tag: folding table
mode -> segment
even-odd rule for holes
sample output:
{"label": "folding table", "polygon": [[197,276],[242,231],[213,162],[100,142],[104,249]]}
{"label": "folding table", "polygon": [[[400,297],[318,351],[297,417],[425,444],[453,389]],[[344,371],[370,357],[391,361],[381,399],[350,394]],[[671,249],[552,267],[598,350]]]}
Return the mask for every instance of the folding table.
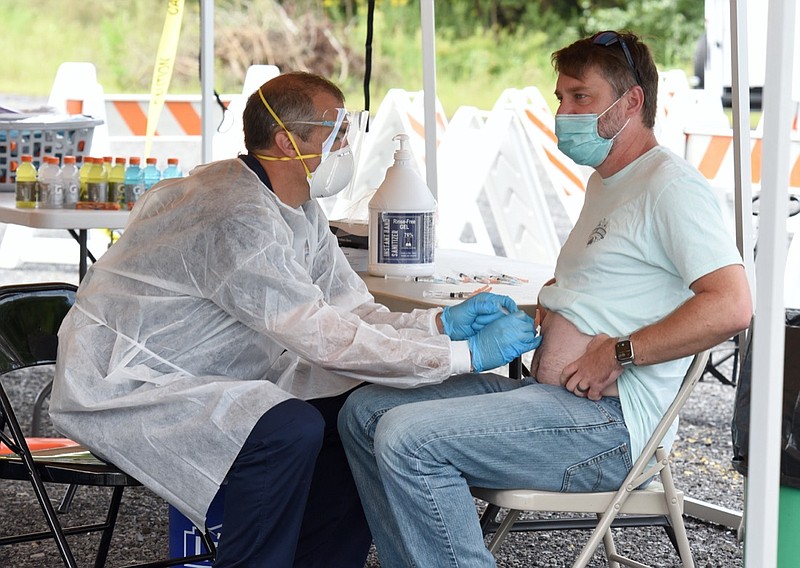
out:
{"label": "folding table", "polygon": [[51,209],[37,208],[17,208],[15,204],[15,196],[11,193],[0,193],[0,222],[13,224],[40,229],[63,229],[68,231],[79,244],[79,278],[82,280],[87,270],[87,260],[96,260],[87,247],[87,237],[89,229],[117,229],[125,227],[130,212],[126,210]]}

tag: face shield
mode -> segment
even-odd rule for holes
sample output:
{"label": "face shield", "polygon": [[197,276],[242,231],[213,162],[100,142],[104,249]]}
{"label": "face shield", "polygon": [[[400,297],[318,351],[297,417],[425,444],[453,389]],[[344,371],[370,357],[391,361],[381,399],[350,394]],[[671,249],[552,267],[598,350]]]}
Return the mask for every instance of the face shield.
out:
{"label": "face shield", "polygon": [[355,166],[357,162],[362,140],[366,129],[368,112],[364,111],[349,111],[343,108],[325,110],[321,121],[298,122],[311,125],[330,130],[323,142],[320,155],[320,163],[314,172],[310,172],[306,168],[309,181],[311,197],[320,198],[332,196],[338,193],[347,187],[355,176]]}

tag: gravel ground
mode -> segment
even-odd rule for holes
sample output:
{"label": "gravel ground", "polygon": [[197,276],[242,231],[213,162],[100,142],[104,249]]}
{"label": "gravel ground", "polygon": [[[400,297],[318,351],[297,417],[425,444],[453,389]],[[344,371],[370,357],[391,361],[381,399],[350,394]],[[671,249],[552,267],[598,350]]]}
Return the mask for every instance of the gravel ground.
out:
{"label": "gravel ground", "polygon": [[[734,389],[710,378],[701,382],[684,410],[673,454],[673,468],[676,484],[692,497],[731,509],[742,510],[743,478],[730,468],[731,447],[730,428]],[[166,556],[168,552],[168,506],[144,488],[129,490],[123,500],[108,565],[119,566]],[[587,532],[555,532],[519,533],[510,535],[498,554],[498,567],[568,567],[588,536]],[[697,568],[742,568],[742,552],[733,530],[688,518],[687,527],[691,546]],[[21,482],[1,481],[0,486],[0,522],[2,535],[10,534],[9,526],[24,530],[39,530],[43,525],[41,514],[29,485]],[[655,568],[678,566],[680,561],[661,529],[627,529],[617,532],[618,547],[623,551],[647,551]],[[42,542],[0,547],[0,568],[32,568],[55,567],[62,565],[53,542]],[[0,269],[0,283],[48,281],[77,282],[77,268],[73,265],[24,265],[16,270]],[[82,522],[102,514],[107,501],[105,492],[80,488],[69,517]],[[52,375],[52,367],[16,371],[11,393],[12,398],[32,397]],[[98,536],[70,536],[70,543],[81,567],[91,565]],[[597,552],[589,567],[605,566],[603,552]],[[365,568],[379,568],[380,564],[373,551]],[[54,488],[52,493],[57,501],[60,497],[60,488]],[[21,415],[30,416],[24,409]]]}

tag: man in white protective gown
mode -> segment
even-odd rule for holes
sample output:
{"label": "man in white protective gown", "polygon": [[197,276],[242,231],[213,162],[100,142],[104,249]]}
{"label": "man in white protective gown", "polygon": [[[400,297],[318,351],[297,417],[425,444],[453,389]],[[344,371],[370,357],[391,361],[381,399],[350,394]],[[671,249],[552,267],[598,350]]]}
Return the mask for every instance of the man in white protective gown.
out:
{"label": "man in white protective gown", "polygon": [[363,566],[372,540],[337,431],[336,417],[347,395],[363,381],[407,388],[442,382],[452,375],[499,367],[538,345],[534,323],[507,297],[484,293],[452,307],[395,314],[377,303],[349,265],[314,198],[332,195],[348,185],[354,170],[353,150],[364,130],[366,113],[345,111],[343,93],[326,79],[307,73],[288,73],[268,81],[249,98],[243,115],[246,155],[201,166],[185,178],[166,180],[151,188],[135,206],[122,236],[88,272],[59,334],[59,353],[50,411],[56,428],[138,479],[202,528],[210,503],[225,481],[224,514],[216,567]]}

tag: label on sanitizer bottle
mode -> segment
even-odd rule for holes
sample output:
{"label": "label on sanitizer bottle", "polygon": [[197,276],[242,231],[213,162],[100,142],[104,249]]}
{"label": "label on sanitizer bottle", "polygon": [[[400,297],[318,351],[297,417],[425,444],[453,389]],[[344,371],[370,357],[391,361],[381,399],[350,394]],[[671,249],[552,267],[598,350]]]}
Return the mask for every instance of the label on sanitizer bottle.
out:
{"label": "label on sanitizer bottle", "polygon": [[433,262],[434,256],[434,212],[408,213],[395,213],[381,212],[378,216],[377,236],[380,244],[377,249],[377,262],[385,264],[428,264]]}

